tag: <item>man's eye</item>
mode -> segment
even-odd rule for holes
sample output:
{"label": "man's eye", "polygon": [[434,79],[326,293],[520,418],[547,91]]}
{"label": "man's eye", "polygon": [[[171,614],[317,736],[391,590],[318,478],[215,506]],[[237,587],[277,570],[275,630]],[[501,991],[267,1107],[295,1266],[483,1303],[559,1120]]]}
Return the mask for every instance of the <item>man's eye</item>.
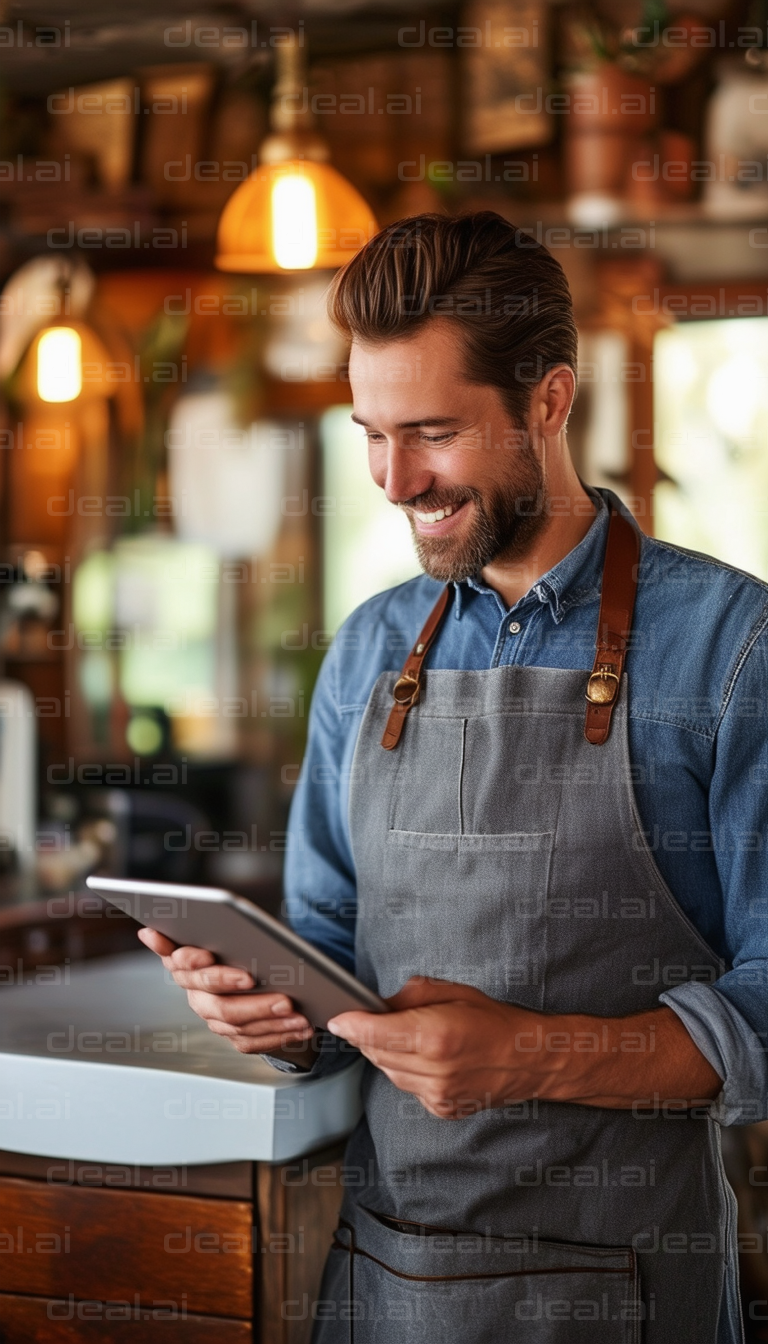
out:
{"label": "man's eye", "polygon": [[454,435],[448,431],[439,435],[434,435],[422,434],[422,441],[432,445],[439,445],[448,443]]}

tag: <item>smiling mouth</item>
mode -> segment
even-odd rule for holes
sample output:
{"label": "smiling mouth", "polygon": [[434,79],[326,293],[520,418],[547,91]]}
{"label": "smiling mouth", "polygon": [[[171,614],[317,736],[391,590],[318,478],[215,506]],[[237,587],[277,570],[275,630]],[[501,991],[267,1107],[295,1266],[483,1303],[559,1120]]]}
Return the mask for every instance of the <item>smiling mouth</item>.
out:
{"label": "smiling mouth", "polygon": [[452,505],[447,505],[433,512],[421,512],[414,510],[414,515],[419,522],[426,524],[432,524],[441,521],[446,517],[450,517],[456,510],[456,507]]}
{"label": "smiling mouth", "polygon": [[423,533],[435,533],[449,530],[454,526],[457,516],[462,513],[469,501],[465,499],[459,503],[447,504],[433,510],[417,510],[413,508],[408,510],[417,531]]}

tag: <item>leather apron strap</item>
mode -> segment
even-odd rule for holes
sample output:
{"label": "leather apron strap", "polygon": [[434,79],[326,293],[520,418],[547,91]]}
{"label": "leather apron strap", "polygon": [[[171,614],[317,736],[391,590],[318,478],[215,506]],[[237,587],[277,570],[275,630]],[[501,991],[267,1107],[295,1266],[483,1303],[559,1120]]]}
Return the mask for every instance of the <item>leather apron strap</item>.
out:
{"label": "leather apron strap", "polygon": [[418,701],[421,688],[421,675],[423,663],[438,631],[448,607],[451,589],[450,584],[443,589],[403,667],[401,674],[393,689],[394,703],[390,712],[381,744],[387,751],[397,748],[409,710]]}
{"label": "leather apron strap", "polygon": [[[608,739],[613,711],[618,700],[622,673],[629,643],[636,590],[640,540],[638,532],[624,517],[611,508],[603,574],[595,660],[586,688],[587,705],[584,734],[590,744],[601,745]],[[451,589],[449,584],[440,595],[404,665],[400,676],[393,689],[394,700],[381,743],[386,750],[394,750],[400,741],[408,712],[419,701],[423,663],[437,634],[448,607]]]}
{"label": "leather apron strap", "polygon": [[587,705],[584,730],[585,739],[594,745],[604,745],[609,735],[613,711],[618,700],[623,670],[629,643],[636,592],[640,542],[639,531],[625,518],[611,508],[607,543],[603,569],[595,660],[586,688]]}

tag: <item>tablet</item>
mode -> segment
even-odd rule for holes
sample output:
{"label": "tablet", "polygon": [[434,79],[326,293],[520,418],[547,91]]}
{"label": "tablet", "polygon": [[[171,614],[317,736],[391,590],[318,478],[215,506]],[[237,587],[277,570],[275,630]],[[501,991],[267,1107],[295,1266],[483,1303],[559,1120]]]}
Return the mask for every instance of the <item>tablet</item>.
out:
{"label": "tablet", "polygon": [[352,1009],[380,1013],[389,1011],[382,999],[339,965],[259,907],[223,889],[93,876],[86,878],[86,885],[140,924],[162,933],[177,944],[204,948],[214,954],[221,963],[249,971],[258,990],[285,993],[314,1026],[324,1028],[333,1016]]}

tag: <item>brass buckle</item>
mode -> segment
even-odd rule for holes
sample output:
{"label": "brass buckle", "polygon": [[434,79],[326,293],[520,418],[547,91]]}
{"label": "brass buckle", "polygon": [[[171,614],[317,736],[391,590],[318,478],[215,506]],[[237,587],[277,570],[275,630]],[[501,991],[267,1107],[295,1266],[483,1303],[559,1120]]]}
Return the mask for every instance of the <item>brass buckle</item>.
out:
{"label": "brass buckle", "polygon": [[619,678],[615,673],[606,669],[601,669],[590,675],[586,690],[586,697],[589,702],[596,705],[610,705],[616,700],[619,689]]}
{"label": "brass buckle", "polygon": [[418,702],[420,691],[420,684],[419,679],[409,675],[404,675],[399,678],[393,689],[393,697],[397,704],[410,707]]}

